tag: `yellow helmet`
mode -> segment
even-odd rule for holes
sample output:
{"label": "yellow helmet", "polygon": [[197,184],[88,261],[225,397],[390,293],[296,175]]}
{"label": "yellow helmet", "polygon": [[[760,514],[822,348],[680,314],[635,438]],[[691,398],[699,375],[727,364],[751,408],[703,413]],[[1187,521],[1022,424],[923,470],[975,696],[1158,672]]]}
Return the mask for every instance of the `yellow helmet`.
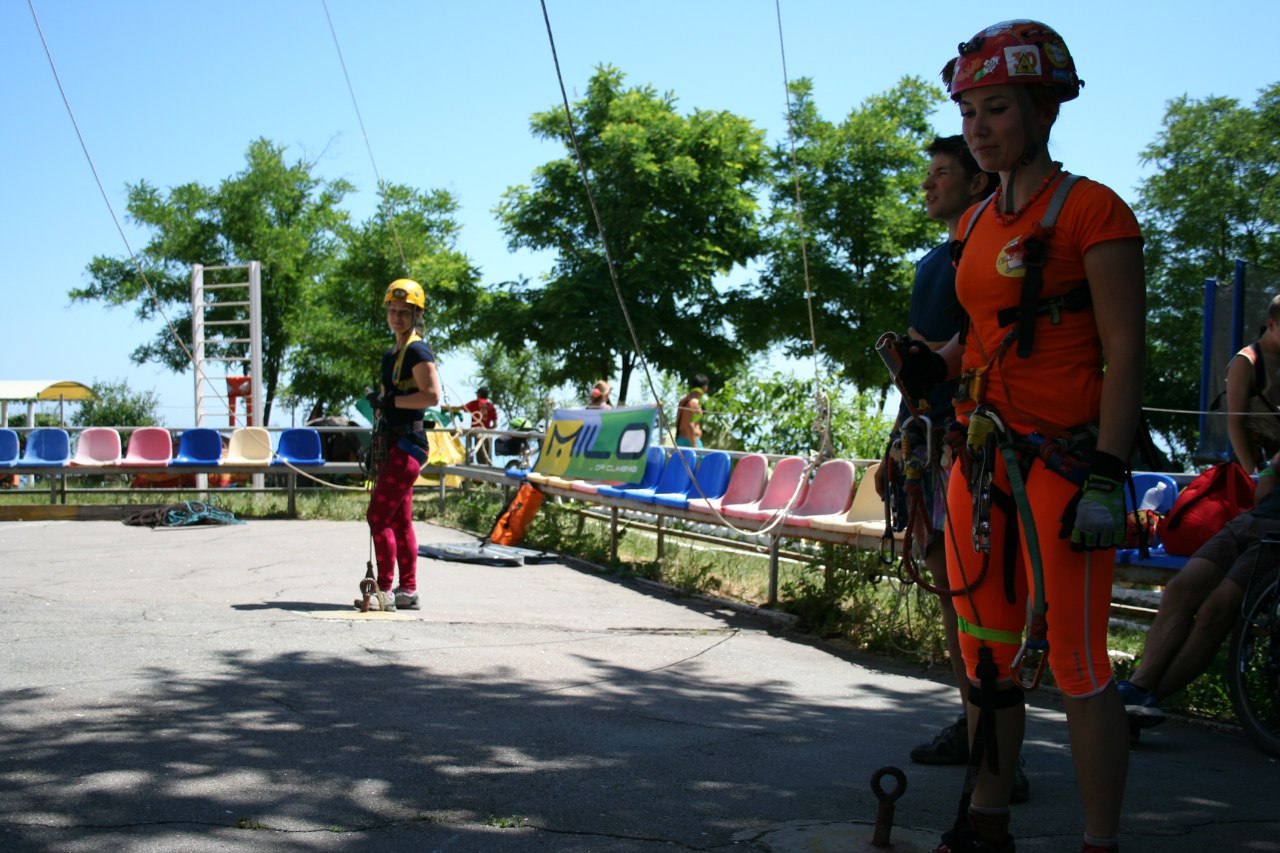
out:
{"label": "yellow helmet", "polygon": [[384,299],[384,306],[397,298],[405,301],[421,310],[425,310],[425,292],[419,283],[411,279],[404,278],[393,281],[388,287]]}

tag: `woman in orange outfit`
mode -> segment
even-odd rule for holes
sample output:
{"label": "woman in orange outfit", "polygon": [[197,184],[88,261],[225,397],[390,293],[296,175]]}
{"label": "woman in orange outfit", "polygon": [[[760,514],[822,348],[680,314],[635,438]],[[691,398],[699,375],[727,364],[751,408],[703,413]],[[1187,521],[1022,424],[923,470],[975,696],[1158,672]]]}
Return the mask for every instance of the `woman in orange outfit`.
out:
{"label": "woman in orange outfit", "polygon": [[[919,387],[948,376],[961,376],[956,415],[965,430],[948,492],[947,559],[951,588],[968,591],[955,597],[965,662],[974,686],[969,705],[971,764],[967,807],[936,853],[1008,853],[1014,849],[1007,804],[1024,728],[1025,708],[1013,665],[1023,642],[1028,595],[1039,592],[1046,604],[1047,660],[1065,701],[1076,779],[1085,810],[1084,851],[1116,851],[1129,749],[1124,709],[1112,677],[1106,646],[1114,551],[1126,533],[1122,486],[1139,415],[1145,360],[1145,287],[1139,226],[1129,207],[1105,185],[1071,176],[1048,153],[1048,138],[1062,103],[1076,98],[1082,85],[1062,37],[1043,23],[1023,20],[995,24],[964,43],[942,73],[951,97],[959,104],[965,140],[983,170],[999,173],[1002,183],[988,203],[971,208],[960,225],[965,238],[957,265],[957,296],[968,317],[967,329],[939,353],[910,352],[903,378]],[[1005,462],[1019,460],[1012,482]],[[983,515],[974,526],[975,502]]]}

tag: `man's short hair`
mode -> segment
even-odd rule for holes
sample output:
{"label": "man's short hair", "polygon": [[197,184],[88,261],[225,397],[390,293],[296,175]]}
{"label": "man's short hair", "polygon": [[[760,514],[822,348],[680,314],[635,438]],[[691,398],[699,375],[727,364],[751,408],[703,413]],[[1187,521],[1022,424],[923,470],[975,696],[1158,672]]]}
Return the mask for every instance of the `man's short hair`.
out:
{"label": "man's short hair", "polygon": [[1267,313],[1267,320],[1280,322],[1280,294],[1272,299],[1268,306]]}
{"label": "man's short hair", "polygon": [[483,386],[478,389],[476,393],[478,398],[487,398],[489,395],[489,390],[487,386]]}
{"label": "man's short hair", "polygon": [[693,375],[690,386],[696,388],[705,388],[709,386],[709,378],[704,374],[700,374]]}
{"label": "man's short hair", "polygon": [[[944,137],[937,137],[926,147],[926,152],[930,157],[942,154],[953,156],[961,165],[967,179],[984,173],[969,149],[962,135],[953,135]],[[989,177],[988,189],[992,190],[999,184],[999,176],[993,173],[985,173]]]}

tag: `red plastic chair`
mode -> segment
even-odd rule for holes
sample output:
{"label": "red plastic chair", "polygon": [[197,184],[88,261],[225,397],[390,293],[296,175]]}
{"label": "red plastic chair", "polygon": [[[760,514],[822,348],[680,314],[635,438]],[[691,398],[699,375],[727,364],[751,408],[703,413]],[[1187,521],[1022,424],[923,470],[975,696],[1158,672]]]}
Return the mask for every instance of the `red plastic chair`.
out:
{"label": "red plastic chair", "polygon": [[791,526],[808,527],[815,518],[843,518],[848,511],[852,500],[855,475],[855,466],[847,460],[833,459],[825,462],[818,468],[804,501],[786,516],[786,524]]}

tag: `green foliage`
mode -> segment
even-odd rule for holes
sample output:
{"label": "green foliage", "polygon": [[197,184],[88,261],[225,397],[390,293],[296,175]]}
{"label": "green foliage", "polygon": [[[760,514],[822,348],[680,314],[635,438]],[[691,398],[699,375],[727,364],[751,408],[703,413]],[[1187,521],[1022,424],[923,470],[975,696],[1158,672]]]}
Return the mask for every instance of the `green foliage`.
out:
{"label": "green foliage", "polygon": [[557,372],[557,361],[549,354],[535,348],[514,352],[491,340],[468,348],[476,361],[481,381],[490,389],[490,398],[505,418],[524,417],[536,424],[546,417],[547,400],[551,398],[556,383],[552,378]]}
{"label": "green foliage", "polygon": [[161,425],[162,421],[158,413],[158,399],[153,391],[135,392],[130,389],[126,380],[121,379],[114,382],[95,380],[90,386],[96,398],[81,402],[77,410],[71,417],[71,424],[78,426],[146,426]]}
{"label": "green foliage", "polygon": [[[379,355],[392,344],[383,301],[387,285],[396,278],[411,277],[423,286],[427,301],[424,337],[438,357],[449,348],[476,297],[479,272],[457,248],[457,202],[447,191],[422,192],[403,185],[390,184],[382,186],[378,211],[365,222],[339,229],[340,244],[331,273],[305,286],[294,347],[289,356],[290,392],[305,399],[317,401],[325,412],[339,412],[379,383]],[[401,247],[410,272],[401,263]]]}
{"label": "green foliage", "polygon": [[[623,73],[603,65],[589,81],[586,98],[573,106],[573,124],[608,242],[613,271],[644,354],[657,368],[679,373],[729,371],[743,355],[728,333],[725,298],[715,280],[759,253],[756,188],[766,175],[764,133],[745,120],[726,112],[697,110],[689,115],[677,114],[674,94],[658,95],[651,87],[623,88]],[[557,107],[531,117],[534,137],[564,143],[567,156],[537,168],[531,185],[510,187],[496,210],[511,247],[556,251],[554,266],[545,282],[514,281],[503,285],[481,304],[476,328],[493,333],[514,353],[531,345],[555,357],[560,367],[553,379],[581,385],[616,376],[616,400],[625,403],[636,357],[574,153],[564,112]]]}
{"label": "green foliage", "polygon": [[[928,164],[923,150],[933,135],[927,118],[942,100],[942,91],[918,78],[905,77],[889,91],[869,98],[837,125],[820,117],[813,101],[811,81],[802,78],[791,83],[791,119],[795,140],[794,170],[790,145],[778,145],[773,155],[772,213],[767,224],[768,257],[755,289],[734,299],[735,324],[744,346],[751,351],[782,342],[791,355],[809,354],[815,337],[820,354],[860,388],[886,388],[886,377],[873,350],[881,332],[904,327],[914,272],[909,256],[938,242],[944,233],[925,216],[919,186]],[[813,333],[806,295],[806,266],[812,294]],[[797,191],[802,208],[803,240],[796,214]]]}
{"label": "green foliage", "polygon": [[[129,259],[96,257],[89,263],[90,286],[70,291],[72,300],[101,300],[111,305],[135,304],[135,314],[144,321],[155,317],[162,305],[175,330],[172,334],[166,324],[152,341],[141,345],[131,354],[135,363],[158,362],[178,372],[190,368],[190,358],[181,341],[191,342],[190,265],[238,265],[253,260],[262,261],[262,299],[263,381],[269,415],[289,347],[295,342],[307,283],[322,275],[332,263],[338,231],[347,218],[337,205],[352,187],[345,180],[326,182],[312,175],[312,162],[285,163],[284,148],[258,138],[247,148],[245,169],[214,188],[191,182],[163,192],[143,181],[129,187],[129,218],[153,232],[150,240],[137,256],[151,289]],[[207,312],[208,321],[247,317],[244,308],[228,307]],[[210,357],[243,355],[247,348],[209,346],[205,354]],[[211,273],[206,281],[245,281],[244,273]]]}
{"label": "green foliage", "polygon": [[[1275,180],[1280,167],[1280,82],[1263,89],[1252,109],[1228,97],[1178,98],[1168,103],[1162,129],[1142,154],[1142,162],[1157,170],[1140,184],[1137,211],[1143,223],[1148,290],[1148,326],[1149,364],[1145,403],[1151,407],[1194,410],[1198,408],[1201,364],[1200,334],[1204,279],[1229,279],[1235,258],[1264,266],[1280,267],[1280,184]],[[1151,413],[1152,424],[1184,460],[1195,441],[1196,421],[1185,416]]]}
{"label": "green foliage", "polygon": [[[380,209],[368,220],[353,227],[339,203],[355,188],[345,180],[327,181],[313,174],[314,161],[285,162],[285,148],[259,138],[248,146],[245,169],[212,187],[190,182],[163,192],[144,181],[129,187],[129,218],[152,233],[137,259],[147,281],[129,258],[95,257],[88,266],[90,285],[70,291],[72,300],[101,301],[114,306],[133,305],[138,318],[150,321],[162,312],[172,322],[131,354],[136,363],[157,362],[179,372],[190,368],[189,343],[192,339],[190,265],[242,265],[253,259],[262,262],[261,312],[266,419],[277,394],[305,399],[327,412],[339,411],[376,382],[378,354],[391,344],[381,300],[388,282],[411,272],[427,292],[428,340],[437,346],[449,340],[476,296],[477,271],[457,248],[456,202],[447,191],[421,192],[398,184],[380,187]],[[247,318],[246,308],[229,305],[205,311],[208,322]],[[241,357],[247,353],[243,345],[223,346],[208,344],[206,357]],[[243,271],[208,271],[206,284],[245,281]],[[216,302],[220,291],[210,290],[208,298]],[[247,359],[238,369],[248,373]],[[238,293],[225,301],[241,301]]]}
{"label": "green foliage", "polygon": [[[748,371],[729,380],[724,387],[708,398],[704,420],[708,446],[726,447],[730,444],[721,434],[730,433],[739,449],[780,454],[805,454],[819,447],[820,434],[814,428],[818,415],[814,384],[786,373],[777,372],[757,379]],[[846,384],[836,384],[823,389],[830,400],[832,445],[837,456],[854,459],[879,459],[892,421],[881,415],[878,399],[870,393],[857,391]]]}

